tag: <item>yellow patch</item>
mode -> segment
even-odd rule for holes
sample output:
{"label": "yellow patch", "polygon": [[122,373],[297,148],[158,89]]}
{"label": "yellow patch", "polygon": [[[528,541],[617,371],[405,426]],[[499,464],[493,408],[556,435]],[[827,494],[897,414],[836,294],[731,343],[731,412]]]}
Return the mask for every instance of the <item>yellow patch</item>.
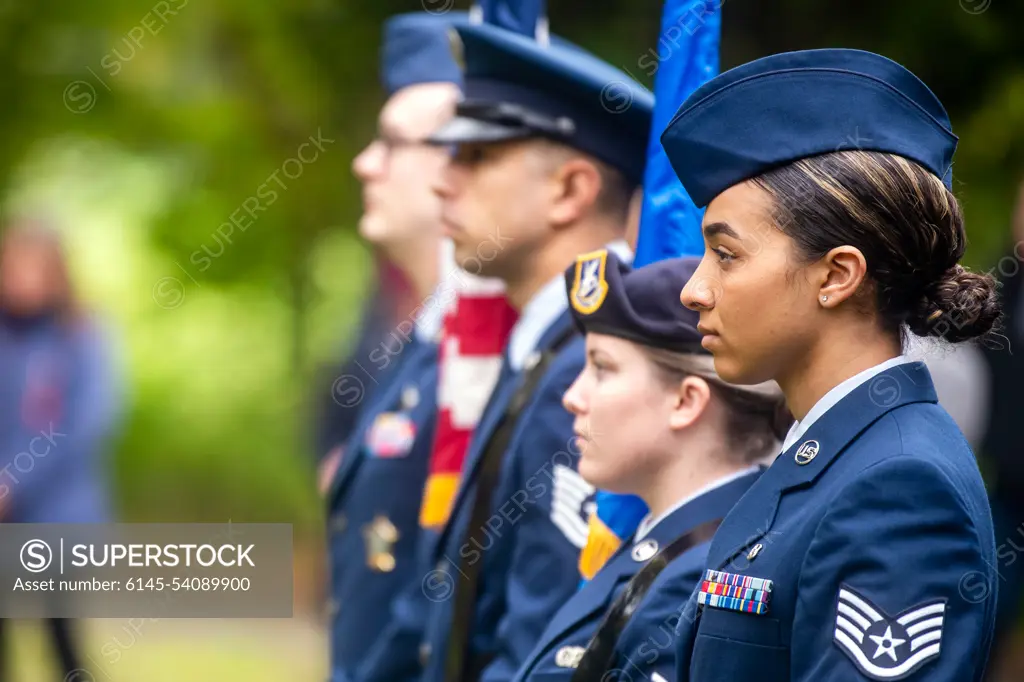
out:
{"label": "yellow patch", "polygon": [[578,565],[581,575],[587,580],[591,580],[605,564],[623,542],[601,521],[596,512],[589,517],[587,542],[580,555]]}
{"label": "yellow patch", "polygon": [[450,28],[448,31],[449,46],[452,58],[460,71],[465,71],[464,45],[456,29]]}
{"label": "yellow patch", "polygon": [[591,314],[598,310],[603,303],[608,292],[608,285],[605,277],[606,273],[607,251],[603,249],[598,251],[588,253],[578,256],[575,269],[575,277],[570,296],[570,301],[574,309],[582,314]]}

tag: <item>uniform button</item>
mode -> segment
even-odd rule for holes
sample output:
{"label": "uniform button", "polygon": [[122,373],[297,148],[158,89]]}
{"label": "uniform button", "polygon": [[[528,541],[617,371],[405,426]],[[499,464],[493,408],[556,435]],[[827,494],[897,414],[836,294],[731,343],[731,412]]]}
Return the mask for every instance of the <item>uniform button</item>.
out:
{"label": "uniform button", "polygon": [[747,557],[748,560],[754,560],[760,553],[763,549],[763,544],[758,543],[748,552]]}
{"label": "uniform button", "polygon": [[429,662],[432,651],[432,646],[428,643],[421,643],[419,650],[419,661],[421,666],[425,668]]}
{"label": "uniform button", "polygon": [[344,531],[347,526],[347,517],[342,513],[336,513],[331,520],[331,530],[335,533],[340,533]]}
{"label": "uniform button", "polygon": [[339,603],[333,599],[329,599],[327,603],[327,615],[329,619],[333,620],[337,615],[339,611]]}

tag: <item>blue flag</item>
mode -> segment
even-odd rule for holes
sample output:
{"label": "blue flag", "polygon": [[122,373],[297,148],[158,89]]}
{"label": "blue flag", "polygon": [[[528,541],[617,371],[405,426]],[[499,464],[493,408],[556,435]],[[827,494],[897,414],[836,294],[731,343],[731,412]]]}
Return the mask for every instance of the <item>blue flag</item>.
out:
{"label": "blue flag", "polygon": [[476,0],[474,8],[479,13],[483,23],[494,25],[529,37],[542,38],[546,36],[547,29],[546,8],[546,0]]}
{"label": "blue flag", "polygon": [[[655,103],[644,183],[644,193],[635,263],[636,267],[667,258],[685,255],[703,255],[704,247],[700,228],[703,212],[695,206],[677,179],[660,144],[660,136],[686,97],[718,73],[721,20],[721,0],[665,0],[657,50],[642,56],[638,64],[655,68]],[[621,544],[632,535],[648,510],[639,497],[598,491],[596,512],[591,516],[588,539],[580,558],[580,570],[585,580],[590,580]]]}

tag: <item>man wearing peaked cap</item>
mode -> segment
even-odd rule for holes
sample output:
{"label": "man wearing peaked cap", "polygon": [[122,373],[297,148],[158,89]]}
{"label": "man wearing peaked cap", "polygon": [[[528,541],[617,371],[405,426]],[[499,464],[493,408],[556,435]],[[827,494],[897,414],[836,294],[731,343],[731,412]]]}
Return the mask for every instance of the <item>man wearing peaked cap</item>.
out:
{"label": "man wearing peaked cap", "polygon": [[333,450],[339,462],[327,490],[331,598],[329,612],[332,680],[347,679],[391,621],[390,604],[403,586],[419,579],[417,555],[423,548],[418,526],[419,509],[435,427],[438,372],[437,338],[442,310],[434,295],[440,283],[440,204],[429,185],[430,176],[440,172],[446,159],[442,152],[423,141],[453,114],[461,75],[449,52],[447,30],[452,23],[467,20],[464,14],[404,14],[389,19],[384,26],[381,79],[389,96],[379,115],[378,135],[352,162],[353,171],[363,188],[363,213],[358,224],[361,235],[404,274],[417,301],[434,301],[433,305],[419,305],[407,318],[374,342],[365,356],[356,358],[358,369],[341,384],[345,391],[358,390],[357,381],[372,390],[348,409],[359,410],[354,431]]}
{"label": "man wearing peaked cap", "polygon": [[436,181],[445,231],[455,245],[456,261],[471,272],[504,280],[508,300],[520,314],[504,353],[500,377],[469,444],[459,488],[416,604],[402,602],[405,612],[427,607],[426,625],[418,643],[422,672],[402,661],[409,644],[399,637],[384,639],[359,676],[362,682],[407,679],[453,682],[510,679],[554,613],[578,587],[577,555],[586,538],[586,523],[592,488],[578,477],[571,418],[561,403],[562,394],[583,366],[582,342],[574,333],[562,279],[563,270],[580,254],[613,244],[627,252],[622,240],[633,194],[641,179],[652,106],[651,93],[586,51],[556,38],[527,38],[487,25],[457,26],[463,71],[463,96],[454,119],[430,138],[451,152],[450,163]]}
{"label": "man wearing peaked cap", "polygon": [[680,300],[699,315],[704,347],[712,352],[718,374],[737,385],[776,379],[796,420],[777,459],[722,523],[709,549],[706,575],[679,624],[678,679],[699,682],[746,680],[898,680],[954,682],[982,679],[993,633],[998,580],[991,514],[975,458],[956,423],[939,404],[928,368],[904,354],[910,334],[957,343],[987,335],[1000,315],[993,279],[960,266],[966,242],[962,211],[950,189],[956,139],[940,100],[906,68],[882,56],[855,50],[816,50],[769,56],[711,79],[684,102],[660,139],[678,177],[696,204],[707,207],[702,227],[706,250],[694,277],[714,287],[685,286]]}
{"label": "man wearing peaked cap", "polygon": [[544,47],[525,37],[486,26],[467,25],[456,28],[461,45],[456,47],[465,61],[463,100],[458,104],[455,118],[431,137],[436,144],[494,143],[535,138],[548,139],[588,154],[613,168],[635,186],[642,180],[653,101],[652,94],[625,74],[582,49],[559,39]]}

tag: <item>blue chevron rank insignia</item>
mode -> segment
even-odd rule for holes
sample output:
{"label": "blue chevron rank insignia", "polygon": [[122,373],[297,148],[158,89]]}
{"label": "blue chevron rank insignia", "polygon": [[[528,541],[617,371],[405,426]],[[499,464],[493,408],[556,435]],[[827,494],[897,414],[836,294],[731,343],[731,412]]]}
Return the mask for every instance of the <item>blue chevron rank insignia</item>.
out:
{"label": "blue chevron rank insignia", "polygon": [[842,585],[838,597],[834,644],[846,654],[863,674],[874,680],[898,680],[906,677],[930,661],[938,657],[940,653],[946,607],[946,599],[938,599],[920,604],[892,617],[847,586]]}

